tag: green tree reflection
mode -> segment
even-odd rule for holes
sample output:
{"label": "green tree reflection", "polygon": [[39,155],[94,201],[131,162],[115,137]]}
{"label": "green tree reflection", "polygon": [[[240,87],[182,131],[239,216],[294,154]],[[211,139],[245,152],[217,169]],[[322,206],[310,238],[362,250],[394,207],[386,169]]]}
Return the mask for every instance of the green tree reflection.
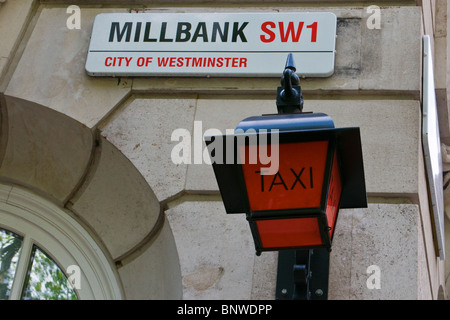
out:
{"label": "green tree reflection", "polygon": [[0,300],[6,300],[9,298],[11,290],[19,255],[22,242],[22,238],[15,234],[11,232],[4,230],[0,229]]}
{"label": "green tree reflection", "polygon": [[[22,292],[22,299],[31,300],[73,300],[77,299],[76,293],[64,273],[56,263],[45,252],[35,245],[33,245],[31,256],[27,258],[29,262],[25,283]],[[0,229],[0,300],[6,300],[10,298],[13,283],[17,267],[23,241],[22,237],[7,230]]]}
{"label": "green tree reflection", "polygon": [[68,282],[67,278],[56,263],[41,250],[37,247],[33,245],[33,252],[25,285],[22,298],[26,300],[76,300],[77,296],[75,292]]}

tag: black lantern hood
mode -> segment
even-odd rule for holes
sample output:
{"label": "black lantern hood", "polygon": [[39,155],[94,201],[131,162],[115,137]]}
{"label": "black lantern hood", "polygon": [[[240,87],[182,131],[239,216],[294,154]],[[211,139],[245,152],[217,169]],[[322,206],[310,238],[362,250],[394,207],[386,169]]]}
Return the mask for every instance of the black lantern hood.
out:
{"label": "black lantern hood", "polygon": [[[242,121],[236,129],[242,129],[243,133],[237,132],[233,138],[237,140],[237,136],[241,134],[248,136],[254,135],[269,134],[271,129],[279,129],[279,143],[301,142],[334,139],[336,143],[336,148],[340,161],[340,167],[342,178],[342,192],[340,208],[367,208],[367,200],[360,134],[359,127],[336,128],[328,115],[321,113],[295,113],[291,114],[260,116],[250,117]],[[245,190],[245,183],[242,178],[242,169],[240,164],[225,164],[226,152],[225,142],[228,136],[224,135],[222,140],[224,144],[224,159],[221,164],[217,163],[212,164],[224,205],[227,213],[248,213],[248,202]],[[214,139],[205,137],[208,147]],[[266,129],[266,133],[261,133],[262,129]],[[254,133],[251,133],[249,129],[254,129]]]}
{"label": "black lantern hood", "polygon": [[[278,113],[265,115],[248,117],[240,122],[236,128],[234,135],[225,135],[221,137],[223,142],[223,160],[212,164],[227,213],[245,213],[249,211],[248,199],[246,195],[245,182],[242,177],[242,169],[237,160],[237,137],[244,135],[249,136],[265,134],[269,135],[275,128],[279,134],[279,143],[301,142],[323,140],[335,140],[342,180],[342,191],[340,208],[362,208],[367,207],[367,201],[360,133],[359,127],[341,128],[336,128],[332,119],[324,113],[303,112],[303,97],[299,77],[295,74],[296,69],[292,54],[289,54],[286,61],[286,66],[280,81],[281,85],[277,89],[277,97],[276,102]],[[226,139],[234,139],[234,160],[233,164],[226,164]],[[205,137],[206,144],[209,148],[215,137]],[[210,147],[210,155],[212,151]]]}

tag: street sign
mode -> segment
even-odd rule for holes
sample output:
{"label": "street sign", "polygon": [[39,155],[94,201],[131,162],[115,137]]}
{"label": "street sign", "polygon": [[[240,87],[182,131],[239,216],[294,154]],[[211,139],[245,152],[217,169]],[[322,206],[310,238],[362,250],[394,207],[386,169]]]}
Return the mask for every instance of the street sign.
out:
{"label": "street sign", "polygon": [[444,218],[443,187],[443,175],[441,149],[437,108],[435,92],[432,53],[430,39],[428,35],[423,36],[423,122],[422,131],[423,147],[425,158],[425,162],[429,188],[431,205],[430,206],[433,215],[434,225],[440,260],[445,260]]}
{"label": "street sign", "polygon": [[333,74],[334,70],[336,27],[337,20],[335,14],[327,12],[312,13],[300,12],[298,13],[107,13],[97,15],[94,22],[86,64],[86,72],[92,76],[256,76],[279,77],[279,70],[284,68],[287,53],[293,53],[297,64],[297,72],[300,76],[319,77],[327,77]]}

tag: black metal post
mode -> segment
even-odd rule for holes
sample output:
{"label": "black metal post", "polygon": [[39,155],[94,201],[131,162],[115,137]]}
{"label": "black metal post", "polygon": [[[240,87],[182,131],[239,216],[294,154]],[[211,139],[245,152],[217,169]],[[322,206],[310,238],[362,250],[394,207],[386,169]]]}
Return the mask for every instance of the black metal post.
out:
{"label": "black metal post", "polygon": [[276,300],[328,300],[329,261],[330,253],[326,248],[315,248],[317,249],[297,250],[284,250],[279,252],[278,261],[278,266],[276,292]]}
{"label": "black metal post", "polygon": [[[326,300],[328,296],[329,260],[330,253],[328,249],[324,248],[315,248],[317,249],[295,250],[283,250],[279,252],[276,297],[277,300]],[[276,102],[279,114],[290,113],[301,113],[303,108],[303,98],[299,78],[295,72],[296,70],[293,54],[289,54],[287,58],[286,64],[281,81],[281,86],[278,88]]]}
{"label": "black metal post", "polygon": [[288,113],[301,113],[303,108],[303,98],[302,93],[300,85],[299,87],[300,80],[297,74],[295,73],[296,69],[295,64],[292,53],[290,53],[287,58],[285,69],[282,76],[281,81],[281,86],[277,90],[277,94],[276,103],[279,114]]}

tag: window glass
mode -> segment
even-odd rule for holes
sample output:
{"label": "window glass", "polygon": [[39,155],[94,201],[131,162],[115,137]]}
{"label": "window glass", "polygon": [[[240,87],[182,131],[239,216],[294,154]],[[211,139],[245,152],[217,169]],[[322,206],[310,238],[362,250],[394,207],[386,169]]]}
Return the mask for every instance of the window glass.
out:
{"label": "window glass", "polygon": [[77,296],[70,284],[67,278],[58,265],[44,252],[36,246],[33,246],[32,254],[22,297],[22,299],[29,300],[76,300]]}
{"label": "window glass", "polygon": [[13,233],[3,229],[0,229],[0,300],[5,300],[9,299],[10,294],[15,273],[17,266],[19,256],[23,238]]}

